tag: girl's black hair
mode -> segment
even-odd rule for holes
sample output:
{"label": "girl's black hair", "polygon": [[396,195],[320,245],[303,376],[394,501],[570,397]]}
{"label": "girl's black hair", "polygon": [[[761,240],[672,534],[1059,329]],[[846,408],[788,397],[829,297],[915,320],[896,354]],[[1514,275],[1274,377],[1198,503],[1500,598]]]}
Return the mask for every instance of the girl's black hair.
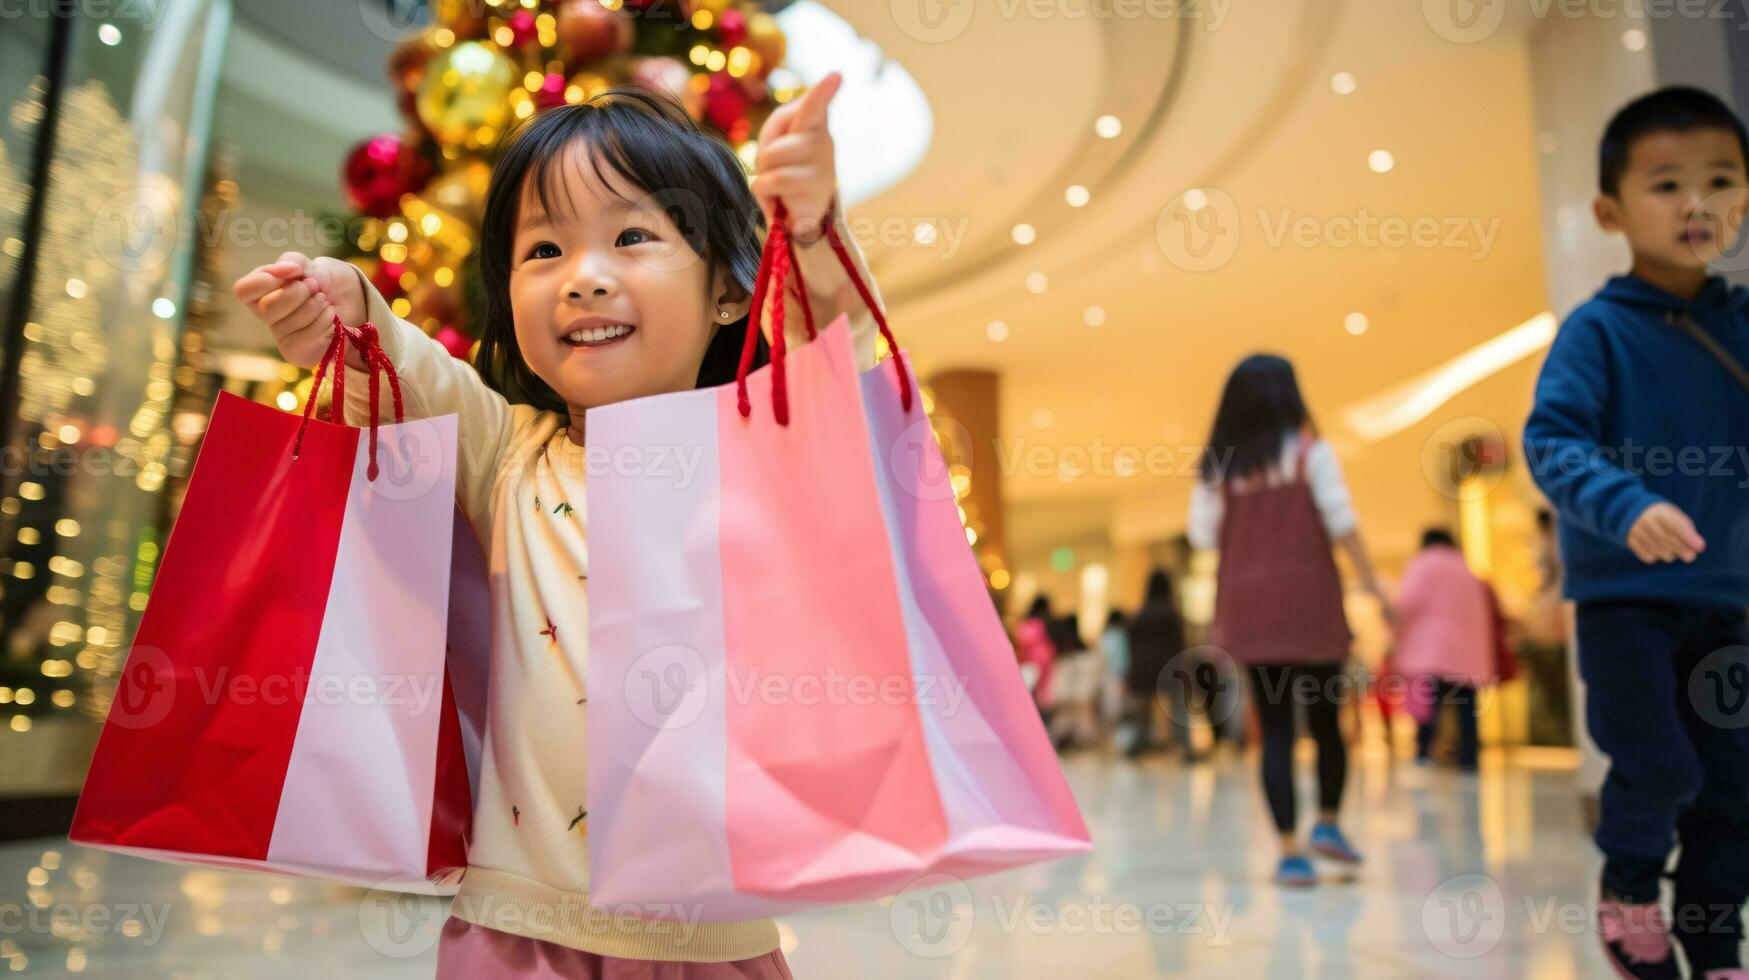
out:
{"label": "girl's black hair", "polygon": [[[713,282],[718,268],[750,295],[759,266],[764,220],[737,155],[721,139],[700,129],[676,100],[644,89],[628,86],[611,89],[579,104],[556,107],[538,114],[515,133],[493,171],[484,212],[478,256],[485,311],[476,366],[484,381],[511,402],[568,415],[565,401],[527,367],[517,343],[508,287],[521,193],[529,179],[548,214],[559,212],[554,171],[574,142],[584,145],[597,177],[610,187],[609,174],[658,200],[694,252],[707,263],[707,282]],[[734,381],[749,321],[744,317],[717,330],[701,363],[696,385],[704,388]],[[754,368],[769,362],[769,350],[763,335],[758,339]]]}
{"label": "girl's black hair", "polygon": [[1456,548],[1456,540],[1448,529],[1441,527],[1427,528],[1422,535],[1422,549],[1438,546]]}
{"label": "girl's black hair", "polygon": [[1290,361],[1272,354],[1254,354],[1242,360],[1232,372],[1225,386],[1208,443],[1199,464],[1199,476],[1206,485],[1214,485],[1262,471],[1276,465],[1286,436],[1313,426]]}
{"label": "girl's black hair", "polygon": [[1026,618],[1040,618],[1048,621],[1050,617],[1050,601],[1047,595],[1040,594],[1035,597],[1030,605],[1026,614]]}

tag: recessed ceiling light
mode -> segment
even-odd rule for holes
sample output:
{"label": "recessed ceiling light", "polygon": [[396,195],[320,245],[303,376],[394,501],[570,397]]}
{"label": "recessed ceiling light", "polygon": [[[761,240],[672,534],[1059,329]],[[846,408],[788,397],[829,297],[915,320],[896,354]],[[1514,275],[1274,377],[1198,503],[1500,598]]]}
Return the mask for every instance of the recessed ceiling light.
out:
{"label": "recessed ceiling light", "polygon": [[176,314],[176,303],[167,297],[159,297],[153,301],[152,308],[155,315],[162,319],[170,319]]}
{"label": "recessed ceiling light", "polygon": [[1053,423],[1054,419],[1052,412],[1048,408],[1040,407],[1033,411],[1031,417],[1031,421],[1034,427],[1039,428],[1047,428]]}
{"label": "recessed ceiling light", "polygon": [[1182,199],[1185,207],[1192,211],[1199,211],[1207,205],[1207,195],[1201,188],[1194,188],[1185,192]]}
{"label": "recessed ceiling light", "polygon": [[1095,130],[1098,136],[1105,138],[1115,138],[1122,132],[1122,124],[1118,117],[1111,115],[1105,115],[1098,118],[1095,122]]}
{"label": "recessed ceiling light", "polygon": [[122,41],[122,32],[112,24],[106,24],[100,26],[98,30],[99,39],[108,46],[116,46]]}
{"label": "recessed ceiling light", "polygon": [[1344,327],[1349,334],[1356,336],[1363,334],[1368,330],[1369,324],[1368,318],[1362,313],[1354,312],[1345,316]]}
{"label": "recessed ceiling light", "polygon": [[1004,321],[998,320],[993,320],[986,326],[986,332],[989,339],[995,342],[1001,342],[1006,340],[1009,335],[1009,327]]}
{"label": "recessed ceiling light", "polygon": [[925,221],[918,223],[914,229],[913,238],[917,245],[927,246],[933,244],[936,240],[938,232],[936,227],[933,223]]}
{"label": "recessed ceiling light", "polygon": [[1356,90],[1357,84],[1354,74],[1346,72],[1336,72],[1331,79],[1331,87],[1334,92],[1341,95],[1351,94]]}
{"label": "recessed ceiling light", "polygon": [[1069,186],[1065,191],[1065,198],[1068,204],[1073,207],[1082,207],[1090,201],[1090,191],[1085,186],[1077,184]]}
{"label": "recessed ceiling light", "polygon": [[1035,294],[1041,294],[1048,289],[1048,278],[1044,273],[1036,271],[1028,274],[1025,279],[1025,286],[1027,290]]}
{"label": "recessed ceiling light", "polygon": [[1106,313],[1102,306],[1094,305],[1088,307],[1084,312],[1084,321],[1088,326],[1097,327],[1103,325],[1106,321]]}
{"label": "recessed ceiling light", "polygon": [[1635,28],[1625,31],[1622,35],[1622,44],[1628,51],[1635,52],[1643,50],[1647,44],[1647,35],[1643,30]]}
{"label": "recessed ceiling light", "polygon": [[1036,231],[1034,227],[1026,222],[1015,225],[1012,231],[1013,240],[1020,245],[1028,245],[1036,241]]}
{"label": "recessed ceiling light", "polygon": [[1368,166],[1375,173],[1385,173],[1391,171],[1394,167],[1394,156],[1387,150],[1380,149],[1370,152],[1368,159]]}

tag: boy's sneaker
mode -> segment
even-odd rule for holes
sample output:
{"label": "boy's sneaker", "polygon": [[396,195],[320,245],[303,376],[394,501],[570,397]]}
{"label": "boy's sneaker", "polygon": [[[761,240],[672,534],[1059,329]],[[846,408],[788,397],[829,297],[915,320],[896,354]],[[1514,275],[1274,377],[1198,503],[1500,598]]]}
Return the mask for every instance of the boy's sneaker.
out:
{"label": "boy's sneaker", "polygon": [[1606,893],[1597,906],[1597,921],[1606,956],[1621,977],[1637,980],[1678,980],[1681,976],[1673,949],[1669,926],[1661,905],[1656,903],[1636,905],[1618,901]]}
{"label": "boy's sneaker", "polygon": [[1347,841],[1335,823],[1318,823],[1312,829],[1309,839],[1309,847],[1320,856],[1332,860],[1352,864],[1362,863],[1362,856]]}
{"label": "boy's sneaker", "polygon": [[1291,855],[1281,858],[1276,875],[1276,882],[1281,885],[1291,887],[1309,887],[1316,884],[1317,878],[1313,867],[1309,859],[1301,855]]}

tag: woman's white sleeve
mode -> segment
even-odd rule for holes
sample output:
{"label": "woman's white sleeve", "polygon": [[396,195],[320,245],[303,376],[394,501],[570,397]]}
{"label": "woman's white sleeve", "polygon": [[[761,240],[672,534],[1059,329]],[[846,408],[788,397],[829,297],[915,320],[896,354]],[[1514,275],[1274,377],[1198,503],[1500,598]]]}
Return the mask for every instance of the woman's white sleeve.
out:
{"label": "woman's white sleeve", "polygon": [[1192,489],[1187,532],[1192,547],[1201,550],[1211,550],[1217,548],[1224,507],[1220,491],[1197,479]]}
{"label": "woman's white sleeve", "polygon": [[1306,477],[1327,533],[1333,541],[1344,537],[1356,529],[1357,519],[1339,461],[1333,448],[1326,440],[1318,439],[1308,449],[1306,459]]}

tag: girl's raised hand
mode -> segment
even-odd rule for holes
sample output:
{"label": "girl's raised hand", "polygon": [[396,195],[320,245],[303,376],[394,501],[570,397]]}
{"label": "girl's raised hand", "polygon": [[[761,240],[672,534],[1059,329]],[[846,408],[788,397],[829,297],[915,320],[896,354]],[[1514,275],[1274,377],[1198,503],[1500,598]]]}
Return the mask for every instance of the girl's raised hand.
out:
{"label": "girl's raised hand", "polygon": [[[269,327],[283,359],[300,368],[314,368],[321,360],[331,339],[333,316],[337,311],[343,323],[355,326],[367,319],[366,300],[356,271],[349,263],[329,257],[311,258],[297,252],[285,252],[274,262],[257,268],[237,280],[233,287],[234,297]],[[354,344],[347,347],[347,360],[356,368],[365,368]]]}
{"label": "girl's raised hand", "polygon": [[827,128],[828,106],[841,84],[841,74],[833,72],[799,98],[778,108],[770,115],[760,131],[752,189],[769,223],[772,219],[776,203],[780,198],[788,211],[787,226],[800,246],[814,243],[823,233],[822,223],[836,192],[834,145]]}

